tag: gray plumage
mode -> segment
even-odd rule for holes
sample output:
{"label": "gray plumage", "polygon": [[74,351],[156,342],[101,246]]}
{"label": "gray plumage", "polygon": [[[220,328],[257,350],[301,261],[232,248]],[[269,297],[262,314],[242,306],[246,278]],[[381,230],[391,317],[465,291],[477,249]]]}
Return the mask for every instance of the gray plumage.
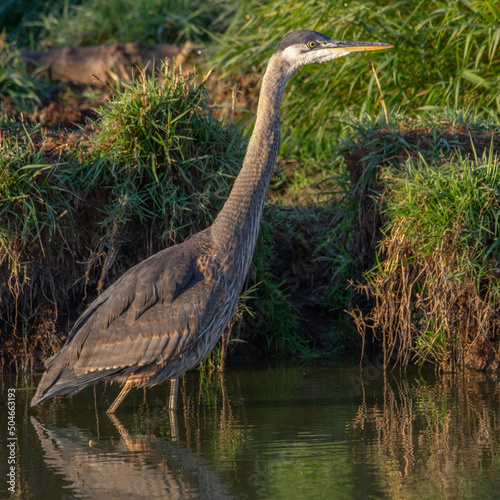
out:
{"label": "gray plumage", "polygon": [[[235,181],[229,197],[213,224],[182,243],[159,252],[129,270],[90,305],[75,324],[65,345],[59,353],[46,361],[46,371],[31,402],[33,406],[55,395],[75,393],[102,380],[112,380],[126,385],[108,412],[114,412],[131,387],[150,386],[170,379],[176,382],[179,376],[198,365],[214,347],[234,314],[240,293],[253,256],[265,199],[280,144],[280,103],[285,84],[297,68],[313,62],[326,62],[353,52],[390,48],[388,44],[334,40],[320,33],[307,30],[298,30],[287,34],[278,45],[268,64],[263,80],[255,125],[241,170]],[[171,406],[175,406],[177,385],[172,385]]]}

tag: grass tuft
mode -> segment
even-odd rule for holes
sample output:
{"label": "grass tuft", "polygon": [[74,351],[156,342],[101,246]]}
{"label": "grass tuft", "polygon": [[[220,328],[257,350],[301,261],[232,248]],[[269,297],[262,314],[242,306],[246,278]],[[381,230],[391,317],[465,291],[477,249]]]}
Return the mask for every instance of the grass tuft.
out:
{"label": "grass tuft", "polygon": [[177,243],[183,234],[195,232],[209,225],[227,197],[231,180],[238,172],[244,153],[244,143],[235,128],[221,123],[212,114],[206,90],[191,78],[183,78],[178,73],[170,74],[169,66],[163,66],[159,73],[154,72],[149,78],[143,71],[135,84],[123,83],[116,96],[100,109],[101,129],[94,139],[96,150],[104,162],[95,164],[94,172],[86,172],[95,181],[103,178],[112,184],[110,191],[110,202],[105,209],[105,217],[100,224],[109,229],[136,216],[142,223],[157,224],[162,228],[163,236]]}
{"label": "grass tuft", "polygon": [[[413,126],[375,126],[368,132],[366,128],[362,146],[347,155],[353,176],[358,179],[357,188],[368,200],[360,204],[365,219],[371,211],[379,216],[371,215],[371,225],[381,227],[380,232],[372,229],[367,246],[373,248],[373,240],[379,240],[376,266],[366,272],[357,290],[365,297],[363,307],[359,299],[353,311],[359,331],[364,335],[368,327],[382,342],[386,361],[394,357],[404,362],[411,358],[420,362],[431,361],[445,367],[464,363],[480,369],[500,367],[498,336],[500,329],[499,303],[500,299],[500,218],[498,207],[500,192],[500,139],[497,125],[482,122],[469,124],[441,120],[436,124],[414,121]],[[367,309],[366,296],[373,307]]]}

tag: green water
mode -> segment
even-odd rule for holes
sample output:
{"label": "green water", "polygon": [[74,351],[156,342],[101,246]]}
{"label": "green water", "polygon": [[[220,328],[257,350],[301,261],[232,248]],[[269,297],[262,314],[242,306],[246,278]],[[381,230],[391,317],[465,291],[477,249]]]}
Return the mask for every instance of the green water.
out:
{"label": "green water", "polygon": [[[228,370],[223,377],[201,377],[199,372],[190,373],[181,381],[177,422],[172,421],[164,406],[169,397],[167,385],[130,393],[112,420],[104,413],[120,388],[102,383],[71,398],[57,398],[33,409],[28,404],[34,392],[20,389],[37,385],[39,377],[6,376],[1,379],[0,456],[0,498],[9,498],[9,458],[14,461],[15,498],[40,499],[74,498],[117,499],[131,498],[208,499],[231,498],[241,499],[456,498],[500,498],[500,447],[499,382],[481,373],[436,376],[432,371],[425,373],[391,371],[387,376],[374,365],[360,373],[359,367],[335,367],[318,364],[314,366]],[[15,418],[8,416],[9,387],[15,389]],[[10,430],[14,430],[16,440],[8,440]],[[16,442],[13,453],[7,445]]]}

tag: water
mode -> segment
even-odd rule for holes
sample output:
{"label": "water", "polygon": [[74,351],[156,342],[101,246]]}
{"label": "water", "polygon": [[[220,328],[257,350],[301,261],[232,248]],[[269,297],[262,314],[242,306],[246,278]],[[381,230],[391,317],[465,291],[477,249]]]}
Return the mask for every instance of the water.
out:
{"label": "water", "polygon": [[[168,386],[131,392],[113,419],[104,414],[120,388],[102,383],[71,398],[57,398],[31,410],[28,403],[34,392],[29,390],[15,391],[15,419],[9,419],[6,406],[10,388],[35,387],[40,377],[4,376],[0,383],[0,447],[0,498],[8,498],[9,457],[14,459],[16,497],[32,499],[63,498],[120,499],[133,498],[206,499],[233,498],[242,499],[393,498],[500,498],[500,450],[499,383],[485,374],[471,373],[437,376],[432,372],[392,372],[387,375],[373,365],[360,374],[359,367],[306,366],[230,370],[223,376],[201,377],[198,372],[189,373],[181,383],[177,421],[173,423],[164,405],[168,399]],[[18,445],[11,456],[7,436],[13,422]]]}

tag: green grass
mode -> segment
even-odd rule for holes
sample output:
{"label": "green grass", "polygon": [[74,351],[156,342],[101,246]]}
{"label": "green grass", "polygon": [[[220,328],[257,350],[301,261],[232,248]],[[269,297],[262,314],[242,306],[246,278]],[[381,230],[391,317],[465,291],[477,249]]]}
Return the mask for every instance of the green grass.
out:
{"label": "green grass", "polygon": [[138,217],[141,223],[156,224],[161,227],[165,237],[179,242],[181,230],[184,234],[207,227],[226,199],[232,178],[237,174],[244,154],[244,142],[235,128],[221,123],[213,116],[206,90],[192,78],[182,78],[177,75],[169,76],[169,66],[164,66],[159,73],[148,77],[143,73],[135,84],[123,84],[117,95],[99,110],[101,129],[94,141],[101,161],[86,173],[91,185],[104,178],[112,182],[110,197],[112,201],[106,208],[106,216],[101,224],[111,227],[132,217]]}
{"label": "green grass", "polygon": [[18,256],[19,247],[15,244],[20,242],[20,246],[36,241],[44,255],[44,241],[47,242],[46,233],[49,238],[55,232],[59,215],[70,210],[70,206],[64,192],[64,181],[57,164],[50,164],[44,156],[43,149],[38,151],[32,139],[38,129],[28,129],[25,124],[0,116],[0,126],[4,134],[0,149],[0,221],[0,251],[15,261]]}
{"label": "green grass", "polygon": [[[447,107],[469,109],[484,117],[497,115],[500,110],[500,78],[495,70],[500,64],[499,33],[500,8],[493,2],[455,0],[451,2],[436,0],[425,3],[414,0],[352,3],[307,1],[297,4],[284,0],[244,0],[234,3],[223,0],[208,3],[195,0],[168,2],[153,0],[134,2],[89,0],[76,5],[71,2],[53,2],[51,11],[43,11],[36,23],[28,8],[25,29],[35,25],[45,30],[44,35],[38,38],[47,47],[133,41],[156,43],[191,39],[205,41],[210,57],[208,64],[216,66],[223,75],[234,77],[247,73],[262,74],[266,62],[277,42],[289,30],[303,28],[319,30],[338,38],[376,40],[394,43],[395,49],[381,53],[350,56],[328,65],[310,66],[289,84],[283,105],[284,125],[282,156],[308,162],[315,158],[322,165],[334,154],[339,127],[338,120],[347,106],[356,117],[366,113],[374,114],[380,110],[380,97],[371,68],[372,60],[381,84],[388,110],[396,108],[407,114],[433,112]],[[308,109],[308,118],[304,120],[304,109]]]}
{"label": "green grass", "polygon": [[[495,343],[497,325],[494,317],[500,301],[500,214],[498,207],[500,192],[500,171],[498,159],[491,152],[480,158],[464,158],[460,156],[444,164],[439,163],[429,164],[422,160],[408,163],[404,173],[391,172],[386,179],[388,194],[384,214],[388,221],[383,231],[388,241],[405,241],[399,251],[390,253],[391,257],[378,267],[376,273],[392,272],[400,266],[418,267],[424,275],[414,281],[417,302],[413,312],[413,320],[417,325],[413,350],[416,359],[441,363],[460,360],[476,335]],[[398,265],[396,261],[406,250],[407,254],[405,263]],[[469,315],[468,321],[460,321],[458,315]],[[488,310],[492,316],[481,319],[482,313]]]}
{"label": "green grass", "polygon": [[207,2],[200,0],[144,0],[140,1],[128,0],[89,0],[82,3],[65,5],[61,13],[57,11],[40,16],[35,25],[42,29],[41,41],[44,46],[49,48],[104,44],[116,42],[171,43],[206,40],[210,33],[220,32],[225,29],[229,17],[233,10],[228,0],[214,0]]}
{"label": "green grass", "polygon": [[40,17],[49,14],[61,13],[69,4],[78,2],[78,0],[3,0],[0,6],[0,32],[7,33],[7,41],[11,44],[15,45],[19,48],[28,48],[35,49],[41,32],[41,27],[37,26]]}
{"label": "green grass", "polygon": [[38,78],[36,72],[30,75],[27,74],[26,67],[18,49],[7,50],[7,45],[4,39],[0,38],[0,100],[9,99],[15,104],[20,111],[25,111],[33,112],[35,108],[39,107],[44,99],[48,96],[51,85],[42,79]]}
{"label": "green grass", "polygon": [[[500,193],[499,132],[498,124],[472,120],[471,116],[455,114],[455,119],[443,120],[444,116],[436,116],[434,121],[410,121],[403,117],[387,126],[379,123],[357,124],[363,138],[357,143],[365,170],[357,185],[366,200],[359,206],[368,205],[370,196],[376,200],[376,212],[382,215],[382,230],[378,238],[377,263],[365,276],[358,289],[363,295],[364,304],[353,311],[361,332],[369,326],[382,339],[387,359],[393,354],[406,361],[410,356],[421,362],[430,361],[448,367],[456,363],[465,363],[478,368],[494,367],[500,360],[497,355],[498,307],[500,300],[500,215],[498,203]],[[366,308],[367,298],[371,303],[371,309]]]}
{"label": "green grass", "polygon": [[403,173],[395,171],[388,172],[385,181],[390,194],[384,214],[391,222],[384,231],[396,230],[412,240],[418,248],[420,257],[431,257],[440,251],[447,251],[448,245],[453,244],[457,251],[453,263],[456,276],[476,276],[480,285],[482,274],[488,275],[492,268],[491,258],[500,257],[500,213],[498,209],[498,197],[500,193],[500,176],[499,165],[491,152],[479,159],[464,158],[460,155],[444,164],[429,164],[422,159],[405,165]]}
{"label": "green grass", "polygon": [[266,351],[281,356],[292,356],[298,353],[305,355],[311,355],[311,349],[298,334],[297,310],[289,300],[286,283],[278,277],[274,276],[272,271],[271,262],[274,245],[273,237],[267,228],[264,221],[261,226],[261,234],[254,258],[256,291],[254,300],[250,302],[252,309],[252,314],[246,318],[252,329],[253,343],[264,344]]}
{"label": "green grass", "polygon": [[500,67],[499,32],[500,8],[495,2],[455,0],[451,2],[436,0],[428,2],[405,0],[397,2],[316,2],[312,0],[297,3],[281,0],[269,2],[247,0],[243,5],[230,27],[223,36],[215,36],[211,48],[211,62],[227,75],[261,72],[274,47],[285,33],[293,29],[307,28],[323,32],[335,38],[383,41],[395,44],[395,49],[363,56],[352,55],[328,65],[308,66],[288,85],[283,105],[284,123],[282,156],[301,159],[314,157],[320,160],[331,155],[336,146],[335,137],[340,131],[337,121],[347,106],[356,117],[365,113],[377,115],[380,110],[380,96],[371,68],[373,60],[389,111],[396,107],[405,114],[436,112],[444,108],[465,108],[484,118],[497,116],[500,111],[500,77],[495,68]]}
{"label": "green grass", "polygon": [[204,2],[200,0],[143,0],[135,2],[131,0],[50,0],[42,2],[31,0],[5,0],[0,7],[0,31],[8,32],[8,41],[22,48],[38,49],[42,46],[49,49],[70,46],[96,45],[118,42],[124,43],[133,41],[143,43],[179,43],[187,40],[196,41],[208,40],[210,34],[224,31],[234,10],[232,3],[227,0],[214,0],[210,2]]}

